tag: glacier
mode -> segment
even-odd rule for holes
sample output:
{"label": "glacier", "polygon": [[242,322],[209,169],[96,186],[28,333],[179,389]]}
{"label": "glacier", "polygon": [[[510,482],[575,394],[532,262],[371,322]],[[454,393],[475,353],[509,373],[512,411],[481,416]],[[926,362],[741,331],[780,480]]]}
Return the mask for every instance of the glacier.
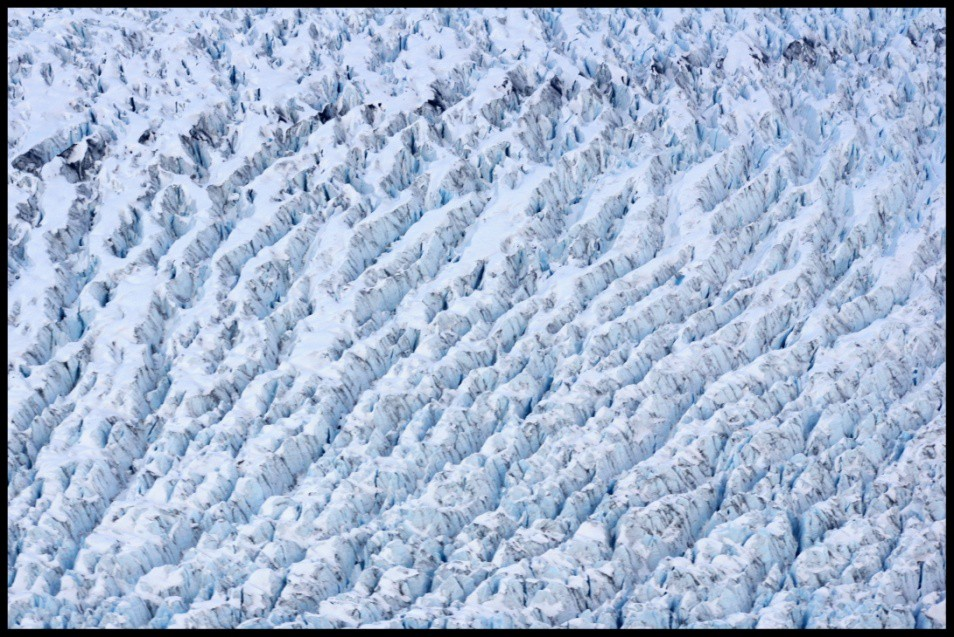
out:
{"label": "glacier", "polygon": [[8,627],[292,628],[946,627],[946,12],[941,9],[132,10],[20,9],[8,12]]}

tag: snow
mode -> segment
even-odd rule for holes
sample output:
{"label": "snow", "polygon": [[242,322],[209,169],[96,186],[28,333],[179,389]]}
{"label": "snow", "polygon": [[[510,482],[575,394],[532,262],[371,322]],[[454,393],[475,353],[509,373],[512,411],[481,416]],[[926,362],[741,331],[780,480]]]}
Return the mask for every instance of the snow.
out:
{"label": "snow", "polygon": [[8,18],[8,627],[296,628],[946,627],[946,15],[943,10],[581,9],[174,9],[11,9]]}

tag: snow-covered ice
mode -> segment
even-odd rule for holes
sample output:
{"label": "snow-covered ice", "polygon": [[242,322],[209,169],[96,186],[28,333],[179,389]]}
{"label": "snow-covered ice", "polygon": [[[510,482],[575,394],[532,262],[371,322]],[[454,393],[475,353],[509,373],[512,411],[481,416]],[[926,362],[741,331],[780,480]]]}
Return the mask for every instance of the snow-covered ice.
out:
{"label": "snow-covered ice", "polygon": [[267,10],[12,9],[8,14],[8,627],[946,627],[946,13],[942,10]]}

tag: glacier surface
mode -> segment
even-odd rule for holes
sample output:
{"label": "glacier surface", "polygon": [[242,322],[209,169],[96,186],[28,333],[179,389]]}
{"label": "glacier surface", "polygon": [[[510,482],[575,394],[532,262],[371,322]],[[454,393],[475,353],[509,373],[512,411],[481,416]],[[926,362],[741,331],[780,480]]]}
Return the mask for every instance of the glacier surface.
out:
{"label": "glacier surface", "polygon": [[8,20],[8,627],[946,627],[946,13],[942,10],[169,10],[11,9]]}

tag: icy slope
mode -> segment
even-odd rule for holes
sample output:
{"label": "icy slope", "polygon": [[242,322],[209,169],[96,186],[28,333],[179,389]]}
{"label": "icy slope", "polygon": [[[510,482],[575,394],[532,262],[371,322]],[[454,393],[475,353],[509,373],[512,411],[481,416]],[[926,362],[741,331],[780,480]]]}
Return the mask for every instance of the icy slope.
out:
{"label": "icy slope", "polygon": [[946,626],[946,324],[946,14],[941,11],[164,11],[14,10],[8,16],[8,606],[10,626],[293,627],[636,626]]}

